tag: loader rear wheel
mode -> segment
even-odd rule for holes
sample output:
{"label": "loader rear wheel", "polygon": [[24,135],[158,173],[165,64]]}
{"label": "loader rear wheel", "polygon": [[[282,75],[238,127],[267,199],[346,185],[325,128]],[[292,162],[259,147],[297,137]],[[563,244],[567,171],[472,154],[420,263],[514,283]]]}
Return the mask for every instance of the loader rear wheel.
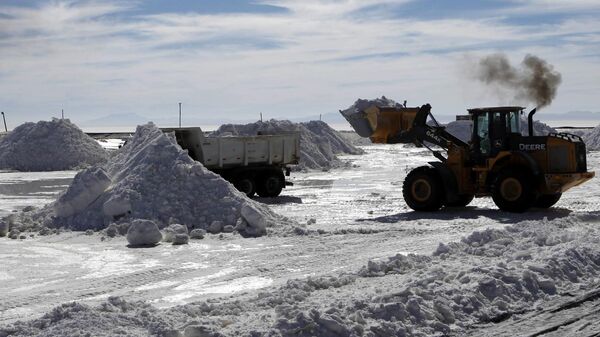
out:
{"label": "loader rear wheel", "polygon": [[429,212],[439,210],[443,204],[443,190],[442,183],[435,169],[427,166],[423,166],[412,170],[407,176],[403,184],[403,196],[408,206],[415,211],[422,211]]}
{"label": "loader rear wheel", "polygon": [[521,213],[532,207],[536,199],[536,195],[531,183],[532,179],[531,175],[523,172],[523,170],[513,169],[506,169],[499,174],[491,188],[493,201],[498,207],[501,210],[509,212]]}
{"label": "loader rear wheel", "polygon": [[254,180],[250,177],[244,177],[237,179],[234,184],[235,187],[241,192],[245,194],[250,198],[254,196],[256,189],[256,184]]}
{"label": "loader rear wheel", "polygon": [[562,193],[558,193],[556,194],[546,195],[542,195],[538,198],[534,204],[534,207],[541,208],[550,208],[556,204],[560,199],[562,195]]}
{"label": "loader rear wheel", "polygon": [[257,194],[261,197],[275,197],[279,196],[282,190],[284,183],[282,179],[281,174],[276,173],[272,173],[265,176],[264,178],[260,179],[257,188]]}
{"label": "loader rear wheel", "polygon": [[446,205],[448,207],[464,207],[470,204],[474,198],[474,195],[469,194],[465,194],[463,195],[459,195],[457,200],[453,202],[447,202]]}

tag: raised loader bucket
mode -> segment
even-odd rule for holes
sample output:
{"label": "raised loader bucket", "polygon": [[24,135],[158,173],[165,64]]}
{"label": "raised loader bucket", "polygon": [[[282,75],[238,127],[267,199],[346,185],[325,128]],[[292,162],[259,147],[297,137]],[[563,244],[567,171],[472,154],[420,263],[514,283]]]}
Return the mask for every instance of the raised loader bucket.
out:
{"label": "raised loader bucket", "polygon": [[397,135],[402,132],[412,129],[413,121],[420,108],[390,107],[380,107],[376,105],[372,105],[361,111],[356,112],[340,111],[356,132],[362,137],[369,137],[373,143],[387,143],[388,137]]}

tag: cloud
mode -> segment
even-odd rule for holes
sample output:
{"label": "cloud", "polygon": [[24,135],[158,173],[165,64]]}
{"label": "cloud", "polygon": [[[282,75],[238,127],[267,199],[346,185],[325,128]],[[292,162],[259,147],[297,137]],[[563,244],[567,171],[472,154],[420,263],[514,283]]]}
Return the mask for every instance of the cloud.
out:
{"label": "cloud", "polygon": [[515,13],[526,13],[524,12],[542,14],[550,12],[587,12],[600,10],[600,2],[593,0],[510,0],[518,6],[516,6],[508,10],[509,11]]}
{"label": "cloud", "polygon": [[[285,8],[282,12],[222,13],[205,14],[183,11],[144,15],[135,10],[144,2],[50,1],[36,7],[0,6],[0,101],[7,105],[6,110],[18,111],[23,120],[46,117],[49,111],[58,111],[65,105],[68,111],[77,111],[82,120],[115,112],[129,112],[158,117],[172,110],[175,102],[183,101],[189,113],[216,115],[220,113],[227,117],[244,119],[260,110],[270,116],[294,116],[331,112],[350,104],[356,97],[371,97],[382,94],[416,103],[431,102],[450,111],[460,110],[484,100],[457,71],[465,52],[480,54],[501,50],[517,60],[529,52],[547,56],[565,76],[564,90],[573,92],[584,85],[599,90],[596,62],[583,55],[600,53],[596,40],[600,32],[600,20],[586,15],[566,16],[557,22],[511,24],[506,21],[506,12],[498,11],[475,18],[418,19],[396,13],[408,0],[305,0],[263,0],[255,3]],[[515,8],[533,6],[543,0],[515,1]],[[574,108],[592,110],[589,100]],[[570,81],[569,72],[582,77]],[[576,1],[584,13],[585,1]],[[560,91],[555,105],[562,105]]]}

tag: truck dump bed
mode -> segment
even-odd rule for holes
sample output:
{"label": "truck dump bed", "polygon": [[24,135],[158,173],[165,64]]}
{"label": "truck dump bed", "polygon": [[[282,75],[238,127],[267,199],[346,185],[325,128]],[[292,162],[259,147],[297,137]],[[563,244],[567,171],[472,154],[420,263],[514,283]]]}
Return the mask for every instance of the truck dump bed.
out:
{"label": "truck dump bed", "polygon": [[206,137],[200,128],[189,128],[161,129],[165,132],[173,132],[179,145],[186,149],[191,157],[210,169],[221,169],[239,167],[264,165],[281,167],[298,164],[300,154],[298,133],[290,133],[275,135],[237,136]]}

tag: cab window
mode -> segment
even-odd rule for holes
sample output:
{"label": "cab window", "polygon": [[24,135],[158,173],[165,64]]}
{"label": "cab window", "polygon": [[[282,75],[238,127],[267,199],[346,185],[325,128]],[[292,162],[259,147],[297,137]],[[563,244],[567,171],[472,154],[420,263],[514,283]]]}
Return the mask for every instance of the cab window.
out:
{"label": "cab window", "polygon": [[510,130],[510,133],[520,133],[520,122],[519,113],[517,112],[512,112],[508,114],[507,125],[507,129]]}
{"label": "cab window", "polygon": [[477,135],[479,139],[480,143],[480,152],[483,154],[489,154],[490,152],[489,126],[488,115],[487,113],[482,114],[478,115],[477,120]]}

